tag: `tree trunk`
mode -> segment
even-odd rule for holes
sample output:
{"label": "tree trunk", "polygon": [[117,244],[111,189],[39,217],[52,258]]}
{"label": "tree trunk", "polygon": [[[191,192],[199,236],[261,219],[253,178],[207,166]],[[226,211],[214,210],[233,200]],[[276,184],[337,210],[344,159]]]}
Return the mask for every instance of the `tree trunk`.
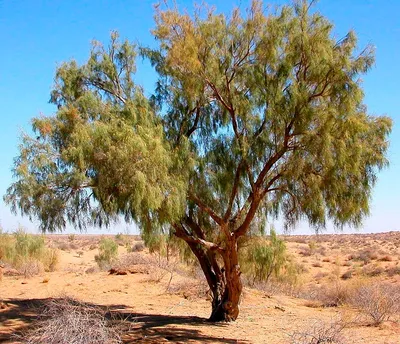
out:
{"label": "tree trunk", "polygon": [[229,243],[227,249],[223,254],[224,268],[221,269],[222,273],[216,286],[212,290],[213,294],[212,311],[209,321],[216,322],[224,321],[228,322],[236,320],[239,314],[239,307],[241,299],[242,291],[241,271],[238,262],[237,241],[233,239]]}
{"label": "tree trunk", "polygon": [[[176,235],[186,241],[192,251],[198,260],[205,276],[213,296],[212,305],[212,312],[209,321],[215,322],[219,322],[223,321],[228,322],[237,320],[239,312],[239,307],[242,291],[241,273],[238,261],[238,251],[236,238],[232,237],[228,238],[223,251],[218,253],[212,250],[195,243],[186,235],[177,228]],[[222,257],[223,267],[220,267],[217,258],[217,254]]]}

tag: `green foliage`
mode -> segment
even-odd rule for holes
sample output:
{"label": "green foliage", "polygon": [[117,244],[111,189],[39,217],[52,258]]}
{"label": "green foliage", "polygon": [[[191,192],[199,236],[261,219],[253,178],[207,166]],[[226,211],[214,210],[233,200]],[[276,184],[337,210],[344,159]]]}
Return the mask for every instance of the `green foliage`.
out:
{"label": "green foliage", "polygon": [[15,255],[18,257],[25,258],[29,257],[33,258],[37,258],[43,255],[45,248],[45,241],[43,236],[36,236],[29,234],[24,231],[20,229],[14,233],[15,243]]}
{"label": "green foliage", "polygon": [[[390,118],[369,116],[364,104],[360,76],[370,69],[374,61],[373,49],[369,46],[356,56],[357,40],[353,31],[337,42],[333,39],[331,23],[317,12],[310,14],[307,2],[297,2],[292,6],[285,6],[276,14],[265,14],[262,1],[254,1],[246,17],[237,8],[230,17],[209,11],[204,17],[200,12],[193,17],[175,10],[157,10],[154,35],[160,43],[159,50],[141,49],[141,53],[150,59],[160,76],[156,92],[150,103],[134,81],[136,47],[127,41],[120,42],[116,33],[112,33],[109,48],[95,41],[88,61],[80,67],[75,61],[62,64],[57,70],[51,102],[59,107],[55,116],[33,119],[34,138],[24,135],[14,170],[17,180],[8,190],[5,200],[15,210],[40,219],[42,230],[64,228],[67,220],[82,229],[87,224],[107,225],[119,214],[139,222],[146,232],[179,219],[186,209],[207,233],[209,240],[218,240],[210,213],[238,220],[252,208],[243,230],[258,223],[263,226],[262,214],[283,215],[288,226],[294,225],[303,215],[317,228],[324,226],[328,216],[338,225],[358,225],[369,210],[369,201],[377,170],[386,165],[387,136],[391,128]],[[165,115],[154,110],[165,108]]]}
{"label": "green foliage", "polygon": [[[52,248],[46,247],[44,237],[27,233],[21,229],[12,234],[0,233],[0,260],[9,264],[18,270],[26,270],[29,266],[36,265],[37,267],[37,274],[39,271],[41,265],[45,271],[53,271],[55,270],[59,260],[59,255],[57,250]],[[29,275],[28,271],[25,275]]]}
{"label": "green foliage", "polygon": [[95,256],[95,260],[101,269],[105,269],[109,267],[113,261],[117,258],[118,252],[118,245],[113,239],[107,238],[102,238],[99,245],[99,254]]}
{"label": "green foliage", "polygon": [[118,241],[124,241],[124,235],[121,233],[117,233],[115,236],[115,240]]}
{"label": "green foliage", "polygon": [[6,233],[4,233],[0,231],[0,261],[11,261],[15,251],[14,245],[15,247],[15,242],[14,238],[10,235]]}
{"label": "green foliage", "polygon": [[[281,273],[289,264],[289,262],[285,244],[283,240],[278,238],[275,231],[271,228],[270,236],[268,241],[260,239],[250,240],[247,244],[247,246],[241,256],[241,262],[242,270],[254,281],[263,282],[267,282],[271,276],[279,277]],[[292,268],[288,272],[293,273]]]}
{"label": "green foliage", "polygon": [[[15,212],[18,208],[24,214],[39,218],[42,231],[52,231],[65,227],[67,220],[82,230],[87,224],[108,225],[120,214],[127,220],[133,219],[149,230],[151,226],[176,218],[181,214],[184,206],[187,174],[183,167],[189,162],[184,149],[172,151],[168,142],[164,139],[163,126],[144,96],[141,88],[135,85],[132,80],[135,69],[135,46],[127,42],[119,42],[117,34],[112,33],[110,47],[105,48],[99,42],[94,43],[89,59],[86,64],[79,67],[75,61],[63,64],[57,69],[55,82],[50,101],[58,107],[55,116],[34,118],[32,122],[34,137],[23,135],[19,156],[15,161],[14,172],[17,180],[9,189],[5,198]],[[177,168],[181,169],[179,174],[173,173]]]}
{"label": "green foliage", "polygon": [[[386,165],[387,136],[391,127],[391,120],[386,117],[374,117],[367,114],[363,99],[360,75],[369,70],[374,61],[373,49],[369,46],[359,54],[355,54],[357,42],[354,32],[349,32],[341,41],[334,40],[332,33],[333,24],[317,12],[310,14],[307,1],[295,2],[294,6],[285,6],[276,14],[264,14],[262,1],[253,1],[247,16],[243,16],[237,8],[230,17],[210,11],[190,16],[174,10],[157,11],[154,35],[160,42],[160,50],[144,50],[162,77],[155,100],[168,107],[166,122],[168,134],[176,140],[180,138],[183,124],[190,134],[193,125],[202,129],[188,136],[197,162],[191,180],[191,186],[194,211],[202,206],[194,199],[199,199],[221,217],[226,213],[233,219],[248,212],[252,205],[260,211],[247,219],[252,220],[264,213],[275,216],[283,215],[288,227],[292,226],[304,215],[315,228],[323,227],[329,216],[339,228],[342,224],[359,225],[363,216],[369,212],[368,203],[376,177],[376,171]],[[207,225],[203,208],[197,216],[202,218],[202,228]],[[256,188],[261,201],[252,195]],[[215,233],[210,222],[210,232]],[[198,112],[200,124],[196,122]]]}

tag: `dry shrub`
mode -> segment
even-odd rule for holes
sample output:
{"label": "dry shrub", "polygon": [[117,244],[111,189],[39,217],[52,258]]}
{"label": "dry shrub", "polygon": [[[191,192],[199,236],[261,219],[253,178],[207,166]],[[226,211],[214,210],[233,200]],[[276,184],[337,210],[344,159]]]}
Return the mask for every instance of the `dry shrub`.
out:
{"label": "dry shrub", "polygon": [[[150,264],[149,263],[149,258],[139,253],[128,253],[117,259],[113,264],[111,268],[118,271],[124,271],[128,272],[132,270],[133,267],[138,267],[136,266],[143,267]],[[147,271],[148,270],[147,266],[146,268],[143,272]],[[139,270],[135,268],[135,271],[140,272],[142,271],[138,271],[136,270]]]}
{"label": "dry shrub", "polygon": [[384,271],[384,269],[382,267],[375,265],[371,266],[364,266],[362,270],[362,272],[365,276],[372,277],[378,276],[382,274]]}
{"label": "dry shrub", "polygon": [[55,271],[59,262],[59,251],[53,248],[49,248],[49,249],[45,251],[44,257],[43,261],[44,259],[45,270],[49,272],[51,272]]}
{"label": "dry shrub", "polygon": [[63,251],[69,251],[70,249],[70,244],[66,242],[59,242],[58,244],[58,248]]}
{"label": "dry shrub", "polygon": [[341,279],[346,280],[351,279],[353,276],[354,271],[353,270],[349,270],[347,271],[341,275]]}
{"label": "dry shrub", "polygon": [[90,252],[92,250],[98,249],[97,248],[99,247],[95,244],[91,244],[89,247]]}
{"label": "dry shrub", "polygon": [[69,248],[72,250],[76,250],[80,248],[79,247],[78,244],[76,244],[73,242],[69,244]]}
{"label": "dry shrub", "polygon": [[148,274],[148,280],[157,283],[164,279],[167,275],[169,279],[167,290],[168,289],[173,277],[176,273],[183,274],[183,272],[178,268],[179,260],[175,257],[171,257],[168,259],[160,255],[153,254],[151,255],[145,255],[138,252],[132,252],[123,256],[114,263],[109,271],[116,274],[139,273]]}
{"label": "dry shrub", "polygon": [[86,275],[87,274],[91,274],[100,272],[100,268],[97,266],[93,266],[85,270]]}
{"label": "dry shrub", "polygon": [[40,344],[44,343],[49,344],[113,344],[122,343],[121,339],[117,331],[105,317],[105,312],[99,307],[83,303],[68,297],[57,299],[53,299],[47,304],[41,313],[41,317],[36,327],[24,336],[24,343],[29,344]]}
{"label": "dry shrub", "polygon": [[43,264],[39,261],[35,259],[28,259],[26,260],[25,260],[20,263],[18,271],[26,278],[28,278],[37,275],[45,271]]}
{"label": "dry shrub", "polygon": [[192,300],[201,298],[203,299],[207,297],[211,298],[210,290],[207,284],[204,280],[195,280],[183,279],[170,285],[168,289],[168,293],[181,296],[187,299]]}
{"label": "dry shrub", "polygon": [[136,242],[129,248],[130,252],[142,252],[145,248],[145,246],[143,242],[141,241],[137,242]]}
{"label": "dry shrub", "polygon": [[385,255],[381,257],[380,256],[379,261],[385,262],[389,262],[393,261],[393,257],[389,255]]}
{"label": "dry shrub", "polygon": [[348,260],[360,261],[363,262],[364,265],[368,264],[373,260],[377,259],[378,256],[377,256],[376,252],[370,249],[367,249],[360,252],[352,253],[354,254],[349,255]]}
{"label": "dry shrub", "polygon": [[386,272],[389,277],[392,277],[396,275],[400,275],[400,266],[391,266],[386,269]]}
{"label": "dry shrub", "polygon": [[305,298],[303,299],[318,301],[320,302],[322,307],[337,307],[346,303],[350,298],[352,294],[355,284],[351,284],[344,282],[337,278],[336,278],[329,283],[321,286],[310,286],[305,290],[302,291],[299,296]]}
{"label": "dry shrub", "polygon": [[305,257],[308,257],[312,255],[312,252],[310,248],[308,247],[306,247],[302,249],[299,253],[301,255]]}
{"label": "dry shrub", "polygon": [[400,287],[383,283],[374,283],[372,284],[362,285],[354,292],[350,300],[351,304],[359,310],[363,314],[367,316],[371,320],[373,325],[378,325],[384,321],[388,320],[393,316],[400,313]]}
{"label": "dry shrub", "polygon": [[329,277],[329,273],[325,272],[321,272],[321,271],[319,272],[314,275],[314,279],[317,281],[318,281],[327,277],[328,275]]}
{"label": "dry shrub", "polygon": [[168,276],[168,281],[167,290],[169,289],[173,278],[175,274],[179,272],[178,266],[179,262],[178,259],[172,258],[168,259],[159,255],[156,257],[155,255],[151,255],[148,259],[148,264],[150,265],[149,274],[149,280],[155,282],[159,282]]}
{"label": "dry shrub", "polygon": [[296,331],[289,335],[291,344],[321,344],[325,343],[338,344],[344,344],[345,341],[342,335],[342,332],[347,325],[342,321],[338,321],[324,322],[320,320],[314,320],[309,324],[305,327],[301,329]]}

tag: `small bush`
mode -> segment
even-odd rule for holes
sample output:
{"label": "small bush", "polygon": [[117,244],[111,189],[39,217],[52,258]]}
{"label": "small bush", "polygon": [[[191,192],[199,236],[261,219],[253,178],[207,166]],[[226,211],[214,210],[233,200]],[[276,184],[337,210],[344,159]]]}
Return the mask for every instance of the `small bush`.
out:
{"label": "small bush", "polygon": [[308,257],[312,255],[312,252],[309,247],[306,247],[302,249],[299,253],[301,255],[305,257]]}
{"label": "small bush", "polygon": [[87,269],[86,269],[85,273],[87,274],[91,274],[99,272],[99,268],[97,266],[93,266],[91,267]]}
{"label": "small bush", "polygon": [[95,256],[95,260],[100,268],[103,269],[108,269],[117,256],[118,254],[118,245],[114,240],[107,238],[102,238],[99,245],[99,254]]}
{"label": "small bush", "polygon": [[350,299],[352,290],[351,286],[338,279],[334,279],[330,284],[325,284],[319,287],[316,286],[310,287],[306,290],[302,292],[301,296],[308,300],[319,301],[323,307],[337,307],[346,303]]}
{"label": "small bush", "polygon": [[388,320],[394,315],[400,313],[400,297],[399,288],[388,284],[378,283],[363,285],[354,292],[351,301],[352,305],[357,308],[360,312],[369,317],[373,325],[378,325],[384,321]]}
{"label": "small bush", "polygon": [[385,255],[381,257],[380,256],[379,261],[385,262],[389,262],[393,261],[393,257],[389,255]]}
{"label": "small bush", "polygon": [[351,279],[353,276],[353,270],[350,270],[346,271],[346,272],[342,274],[341,279],[346,280]]}
{"label": "small bush", "polygon": [[65,242],[61,242],[58,244],[58,248],[63,251],[69,251],[70,249],[70,244]]}
{"label": "small bush", "polygon": [[317,320],[312,323],[301,329],[289,335],[291,340],[290,344],[321,344],[325,343],[338,344],[344,344],[345,341],[341,333],[345,327],[344,323],[340,321],[332,321],[328,323]]}
{"label": "small bush", "polygon": [[136,242],[130,247],[129,251],[132,252],[140,252],[144,250],[145,246],[143,242],[141,241],[137,242]]}
{"label": "small bush", "polygon": [[91,305],[82,303],[71,298],[62,298],[60,299],[55,299],[49,302],[41,313],[41,318],[38,326],[26,334],[24,338],[24,343],[29,344],[40,344],[44,343],[51,344],[113,344],[122,343],[121,339],[116,330],[111,326],[109,321],[105,318],[105,313],[101,308]]}
{"label": "small bush", "polygon": [[123,241],[124,239],[124,235],[121,233],[117,233],[115,236],[115,240],[118,241]]}
{"label": "small bush", "polygon": [[271,229],[269,242],[258,241],[248,246],[241,255],[241,265],[244,272],[253,278],[253,283],[262,281],[267,282],[272,275],[278,277],[288,261],[288,257],[286,251],[286,246],[282,239],[278,238],[275,231]]}
{"label": "small bush", "polygon": [[371,277],[375,277],[381,275],[384,271],[384,269],[383,268],[379,266],[374,265],[372,266],[364,266],[362,269],[362,273],[367,276]]}
{"label": "small bush", "polygon": [[27,278],[37,275],[43,272],[44,270],[43,264],[39,261],[35,259],[27,259],[29,260],[24,260],[20,265],[18,271],[23,274],[24,277]]}
{"label": "small bush", "polygon": [[1,260],[7,263],[13,268],[17,270],[27,278],[45,271],[54,271],[59,260],[58,251],[52,248],[46,247],[44,237],[39,235],[35,235],[29,234],[20,229],[13,234],[4,234],[0,233],[0,260]]}
{"label": "small bush", "polygon": [[377,259],[377,254],[373,251],[369,249],[365,250],[363,250],[363,251],[351,254],[348,258],[348,260],[361,261],[365,265],[369,264],[371,261]]}
{"label": "small bush", "polygon": [[400,275],[400,266],[392,266],[386,269],[387,276],[392,277],[396,275]]}
{"label": "small bush", "polygon": [[51,272],[55,271],[59,262],[59,251],[55,250],[57,249],[50,248],[46,250],[44,256],[44,262],[45,270],[49,272]]}

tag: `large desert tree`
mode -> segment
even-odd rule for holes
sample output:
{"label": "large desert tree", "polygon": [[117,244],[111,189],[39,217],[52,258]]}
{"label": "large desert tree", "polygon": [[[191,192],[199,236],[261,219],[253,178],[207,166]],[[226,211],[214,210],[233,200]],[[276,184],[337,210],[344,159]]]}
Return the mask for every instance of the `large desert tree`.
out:
{"label": "large desert tree", "polygon": [[4,199],[16,210],[39,219],[43,230],[51,231],[63,228],[69,222],[82,229],[87,224],[107,225],[118,215],[137,222],[147,236],[167,230],[186,242],[201,266],[213,296],[210,321],[231,321],[237,319],[242,291],[241,272],[238,260],[238,241],[263,227],[267,216],[281,216],[289,228],[304,218],[317,229],[324,227],[330,218],[336,226],[350,225],[357,226],[368,212],[368,206],[377,171],[386,165],[387,136],[391,128],[390,118],[370,116],[364,104],[360,76],[370,69],[374,61],[372,48],[357,51],[355,34],[351,32],[337,41],[332,34],[332,24],[320,14],[310,12],[308,2],[298,2],[269,15],[264,11],[262,2],[255,0],[244,15],[236,8],[229,17],[204,8],[191,15],[174,8],[157,9],[154,34],[159,44],[158,49],[140,48],[141,55],[150,59],[160,77],[153,96],[148,100],[133,82],[136,48],[127,42],[121,43],[114,33],[108,48],[95,43],[87,63],[81,66],[74,62],[65,63],[58,68],[51,100],[59,108],[54,116],[33,119],[34,137],[24,135],[14,170],[16,178]]}

